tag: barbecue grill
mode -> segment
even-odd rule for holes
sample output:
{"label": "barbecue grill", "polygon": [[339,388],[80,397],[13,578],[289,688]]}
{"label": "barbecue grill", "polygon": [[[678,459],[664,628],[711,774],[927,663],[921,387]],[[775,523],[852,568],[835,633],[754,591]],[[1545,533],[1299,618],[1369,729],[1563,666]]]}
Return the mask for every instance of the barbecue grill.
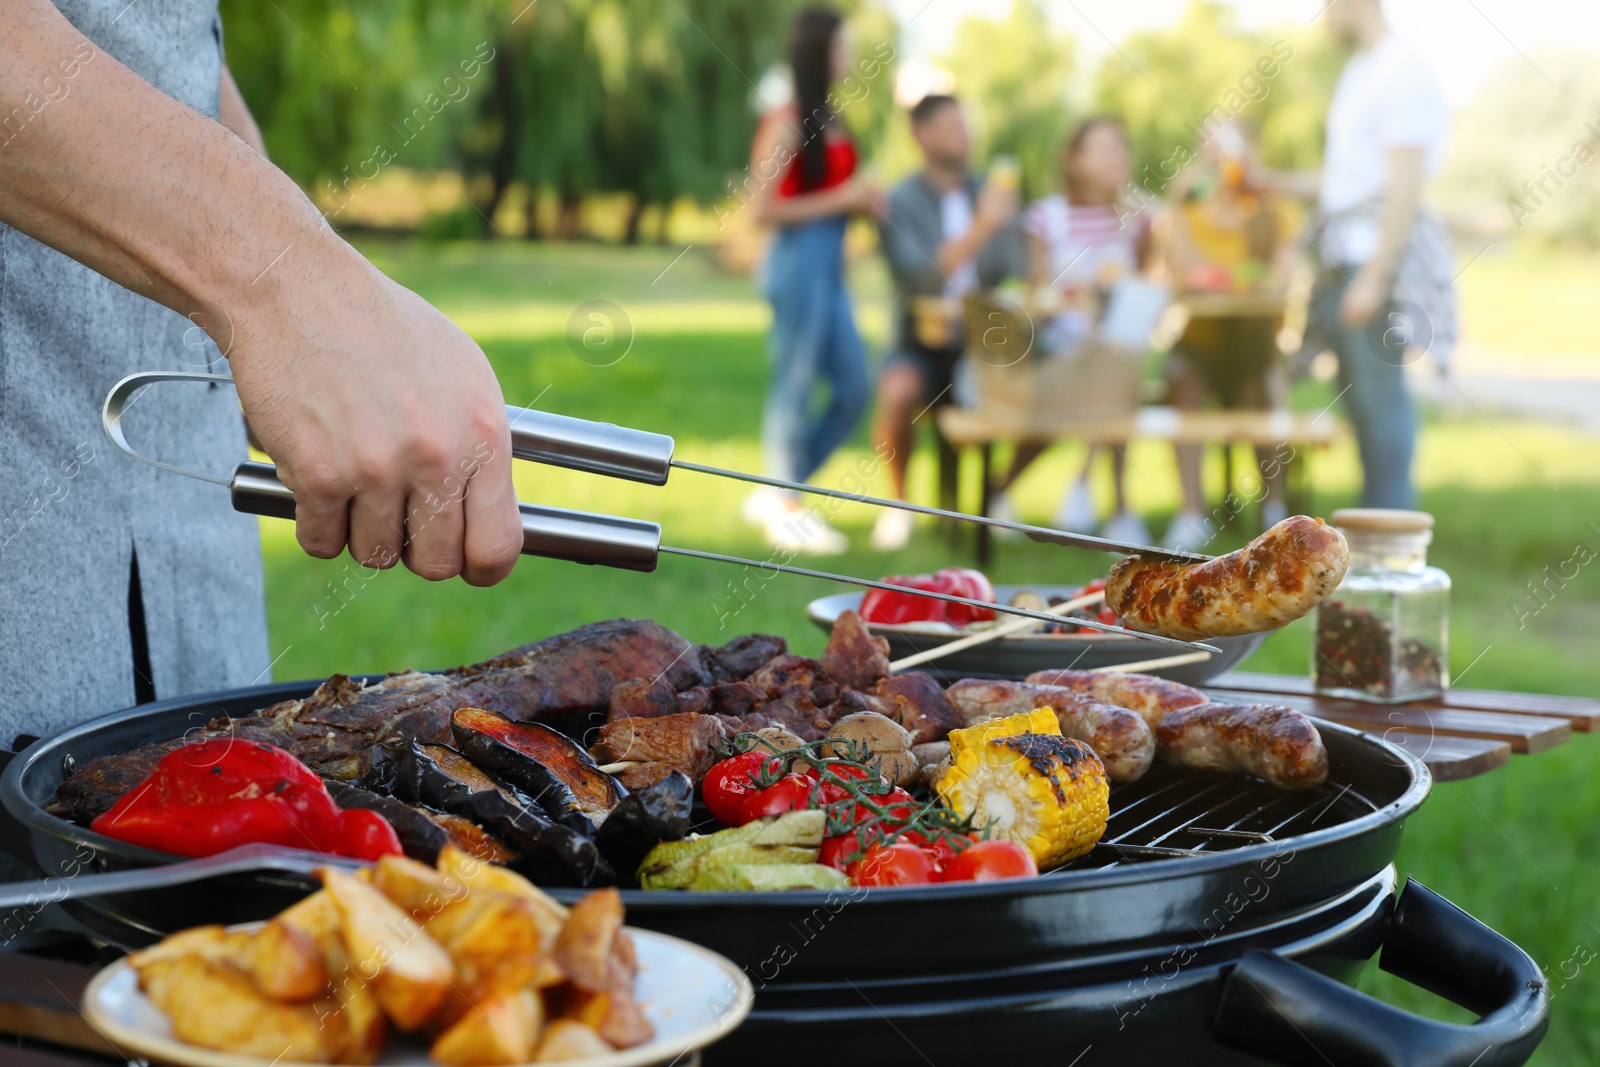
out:
{"label": "barbecue grill", "polygon": [[[1249,779],[1163,767],[1112,791],[1108,831],[1091,854],[1037,879],[864,890],[684,894],[624,891],[629,923],[696,941],[738,962],[759,986],[751,1022],[706,1056],[710,1064],[758,1054],[761,1063],[811,1062],[813,1043],[769,1040],[775,1028],[818,1021],[829,1045],[892,1063],[918,1060],[901,1035],[916,1030],[937,1058],[959,1048],[964,1058],[1030,1049],[1070,1062],[1062,1032],[1092,1046],[1083,1064],[1127,1058],[1128,1050],[1176,1055],[1179,1061],[1257,1062],[1234,1050],[1245,1047],[1278,1063],[1314,1062],[1302,1033],[1334,1063],[1521,1064],[1544,1031],[1547,995],[1536,965],[1515,946],[1415,883],[1395,900],[1393,863],[1404,821],[1425,799],[1431,782],[1424,766],[1395,747],[1340,725],[1318,722],[1331,762],[1327,785],[1290,794]],[[171,863],[175,857],[111,840],[44,811],[68,770],[93,758],[176,737],[216,716],[237,716],[312,692],[317,683],[304,681],[175,699],[113,713],[29,746],[0,775],[0,804],[25,828],[36,862],[47,874]],[[110,943],[129,948],[194,923],[264,919],[305,893],[310,885],[294,876],[257,874],[175,889],[67,902],[74,915]],[[1477,1027],[1450,1027],[1386,1008],[1342,986],[1382,944],[1387,968],[1488,1016]]]}

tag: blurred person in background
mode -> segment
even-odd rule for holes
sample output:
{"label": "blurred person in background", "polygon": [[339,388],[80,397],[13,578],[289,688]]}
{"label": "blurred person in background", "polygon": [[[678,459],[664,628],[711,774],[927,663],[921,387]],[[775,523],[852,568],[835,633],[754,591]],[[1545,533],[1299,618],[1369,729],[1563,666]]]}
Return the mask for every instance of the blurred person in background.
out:
{"label": "blurred person in background", "polygon": [[1330,350],[1338,357],[1340,389],[1355,432],[1364,474],[1362,504],[1369,507],[1410,508],[1414,499],[1411,471],[1418,427],[1402,369],[1412,351],[1423,348],[1445,367],[1457,334],[1451,251],[1442,225],[1421,207],[1422,183],[1442,166],[1449,114],[1439,86],[1420,54],[1389,29],[1379,0],[1338,0],[1325,10],[1328,31],[1353,52],[1338,80],[1328,113],[1325,153],[1321,173],[1269,175],[1271,183],[1317,200],[1319,219],[1315,240],[1319,270],[1310,300],[1303,357]]}
{"label": "blurred person in background", "polygon": [[[1035,293],[1050,289],[1059,293],[1061,309],[1039,326],[1038,342],[1047,356],[1068,358],[1094,331],[1098,315],[1112,284],[1147,269],[1151,248],[1150,217],[1122,204],[1122,192],[1131,177],[1131,155],[1124,123],[1113,115],[1099,115],[1083,120],[1065,141],[1060,156],[1060,191],[1028,206],[1021,223],[1026,236],[1029,290]],[[1146,545],[1150,534],[1144,522],[1128,508],[1125,492],[1126,449],[1122,443],[1091,444],[1079,474],[1068,486],[1052,520],[1057,528],[1090,533],[1099,525],[1089,480],[1098,454],[1110,450],[1115,502],[1114,511],[1100,532],[1107,538]],[[1050,442],[1020,441],[1010,467],[997,487],[992,517],[1015,521],[1016,510],[1008,491],[1030,464],[1049,447]]]}
{"label": "blurred person in background", "polygon": [[[1182,292],[1281,297],[1292,265],[1293,246],[1283,239],[1285,229],[1250,177],[1251,145],[1242,128],[1232,123],[1220,126],[1202,147],[1197,160],[1179,173],[1168,188],[1174,202],[1166,219],[1165,252],[1174,290]],[[1286,401],[1287,380],[1276,336],[1283,323],[1280,314],[1193,315],[1169,355],[1164,369],[1171,405],[1182,410],[1198,409],[1211,397],[1224,408],[1265,408],[1279,406]],[[1161,544],[1179,550],[1196,550],[1217,532],[1204,514],[1200,445],[1174,445],[1182,497],[1181,507]],[[1286,471],[1280,463],[1264,481],[1263,524],[1270,526],[1287,515],[1284,494]],[[1272,450],[1258,446],[1258,462],[1267,468]]]}
{"label": "blurred person in background", "polygon": [[[828,104],[829,91],[848,69],[849,46],[838,12],[815,6],[799,12],[791,26],[788,55],[793,81],[793,101],[762,116],[753,144],[751,170],[759,181],[752,201],[758,222],[778,229],[765,264],[765,290],[774,310],[768,349],[773,370],[763,413],[762,440],[767,474],[790,481],[806,482],[853,432],[868,402],[865,356],[845,282],[844,236],[851,215],[877,210],[877,193],[856,180],[857,150],[842,121]],[[742,510],[746,520],[762,527],[773,546],[814,554],[836,554],[848,547],[845,537],[791,493],[762,489],[749,495]],[[829,398],[820,414],[813,415],[813,393],[818,382],[826,383]]]}
{"label": "blurred person in background", "polygon": [[[994,286],[1021,273],[1021,247],[1015,223],[1019,198],[1014,169],[1000,167],[985,184],[970,172],[971,139],[961,104],[952,96],[935,94],[924,97],[909,111],[910,128],[923,156],[924,168],[893,189],[880,239],[895,287],[894,342],[879,381],[874,437],[879,455],[886,455],[896,499],[905,500],[907,464],[915,445],[915,418],[950,393],[953,373],[966,345],[959,300],[972,290]],[[902,548],[910,537],[912,514],[883,508],[873,530],[872,546],[884,551]]]}

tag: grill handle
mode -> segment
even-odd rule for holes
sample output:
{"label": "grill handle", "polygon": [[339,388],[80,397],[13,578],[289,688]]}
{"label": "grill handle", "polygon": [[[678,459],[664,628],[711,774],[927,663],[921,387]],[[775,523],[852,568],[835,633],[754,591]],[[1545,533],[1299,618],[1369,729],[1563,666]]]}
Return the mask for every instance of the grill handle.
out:
{"label": "grill handle", "polygon": [[[654,571],[659,553],[660,525],[654,522],[572,510],[520,503],[523,532],[522,554],[643,572]],[[274,465],[248,461],[238,466],[229,484],[234,508],[240,512],[292,520],[296,517],[293,494],[277,477]]]}
{"label": "grill handle", "polygon": [[666,484],[672,465],[674,439],[667,435],[532,409],[508,406],[506,412],[510,427],[513,457],[554,466],[660,486]]}
{"label": "grill handle", "polygon": [[1331,1067],[1507,1067],[1525,1063],[1545,1033],[1548,1021],[1549,990],[1538,966],[1521,948],[1412,878],[1406,885],[1384,935],[1380,968],[1483,1016],[1475,1025],[1438,1022],[1385,1004],[1305,966],[1268,951],[1246,953],[1225,982],[1214,1030],[1217,1043],[1286,1065],[1326,1062]]}

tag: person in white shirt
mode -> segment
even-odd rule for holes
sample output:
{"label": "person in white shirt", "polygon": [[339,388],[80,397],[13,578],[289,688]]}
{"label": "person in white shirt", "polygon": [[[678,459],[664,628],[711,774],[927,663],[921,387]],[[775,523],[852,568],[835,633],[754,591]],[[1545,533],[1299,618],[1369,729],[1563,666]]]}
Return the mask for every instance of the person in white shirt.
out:
{"label": "person in white shirt", "polygon": [[1421,208],[1421,186],[1441,165],[1449,115],[1437,82],[1418,53],[1389,30],[1379,0],[1339,0],[1326,10],[1329,30],[1354,52],[1341,74],[1329,109],[1323,167],[1318,182],[1278,175],[1275,184],[1315,193],[1321,221],[1316,240],[1320,271],[1311,297],[1304,354],[1331,349],[1338,356],[1340,385],[1357,438],[1364,474],[1363,505],[1407,509],[1413,502],[1411,471],[1417,420],[1404,383],[1403,367],[1425,351],[1445,366],[1456,332],[1450,249],[1441,225]]}

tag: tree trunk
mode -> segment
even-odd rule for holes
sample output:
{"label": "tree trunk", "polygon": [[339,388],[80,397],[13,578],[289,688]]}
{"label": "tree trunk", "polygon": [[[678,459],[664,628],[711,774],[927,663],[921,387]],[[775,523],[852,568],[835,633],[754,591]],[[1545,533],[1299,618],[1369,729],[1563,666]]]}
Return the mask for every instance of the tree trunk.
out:
{"label": "tree trunk", "polygon": [[582,201],[581,193],[575,190],[563,190],[561,194],[561,203],[556,235],[557,239],[563,241],[573,241],[578,238],[581,224],[580,213]]}
{"label": "tree trunk", "polygon": [[513,42],[509,35],[501,34],[496,41],[496,54],[501,58],[493,67],[491,106],[501,125],[501,135],[490,164],[491,192],[480,232],[481,237],[488,240],[495,232],[493,220],[519,170],[523,123],[521,100],[517,83],[517,73],[521,65]]}
{"label": "tree trunk", "polygon": [[623,239],[624,244],[631,247],[639,244],[641,223],[647,204],[643,197],[634,194],[630,206]]}

